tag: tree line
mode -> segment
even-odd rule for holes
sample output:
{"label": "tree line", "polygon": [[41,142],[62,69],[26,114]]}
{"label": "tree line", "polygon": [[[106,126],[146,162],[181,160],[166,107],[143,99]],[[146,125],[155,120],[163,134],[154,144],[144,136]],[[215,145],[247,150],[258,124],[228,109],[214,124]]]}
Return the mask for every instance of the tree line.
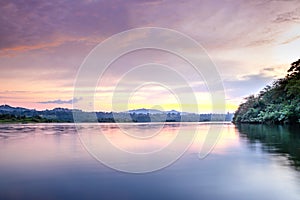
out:
{"label": "tree line", "polygon": [[265,88],[256,95],[251,95],[245,98],[245,102],[239,105],[238,110],[235,112],[233,120],[234,123],[256,123],[279,124],[283,124],[287,123],[291,124],[300,123],[300,59],[291,64],[291,66],[287,72],[287,75],[283,78],[277,80],[271,85],[266,86]]}
{"label": "tree line", "polygon": [[26,117],[25,115],[19,116],[12,114],[0,114],[0,123],[43,123],[60,122],[57,120],[55,120],[43,118],[39,116]]}

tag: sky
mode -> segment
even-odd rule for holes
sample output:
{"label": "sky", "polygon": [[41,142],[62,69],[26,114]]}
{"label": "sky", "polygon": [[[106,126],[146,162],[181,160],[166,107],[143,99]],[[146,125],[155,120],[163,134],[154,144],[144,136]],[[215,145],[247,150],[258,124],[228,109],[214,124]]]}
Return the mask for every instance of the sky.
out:
{"label": "sky", "polygon": [[[135,28],[150,27],[158,27],[175,30],[192,38],[203,47],[217,68],[224,87],[226,102],[226,111],[233,112],[246,96],[257,93],[268,84],[279,78],[284,77],[291,63],[299,59],[300,45],[300,0],[292,0],[172,0],[102,0],[30,1],[2,0],[0,4],[0,104],[4,104],[39,109],[51,109],[57,107],[72,108],[72,102],[77,102],[82,99],[74,97],[74,83],[81,65],[92,50],[99,44],[115,34]],[[140,52],[130,53],[113,64],[102,77],[106,82],[99,81],[99,86],[95,91],[94,109],[107,111],[114,110],[112,99],[116,85],[122,76],[121,72],[125,73],[138,64],[153,62],[157,62],[192,73],[186,63],[172,55],[166,54],[156,50],[141,50]],[[145,108],[159,108],[165,110],[177,109],[182,110],[173,91],[161,84],[151,82],[132,89],[134,80],[144,76],[133,77],[122,84],[122,92],[130,94],[126,109]],[[199,113],[211,112],[211,94],[204,86],[205,77],[198,80],[189,80],[197,99]],[[189,91],[184,89],[175,91],[184,94]]]}

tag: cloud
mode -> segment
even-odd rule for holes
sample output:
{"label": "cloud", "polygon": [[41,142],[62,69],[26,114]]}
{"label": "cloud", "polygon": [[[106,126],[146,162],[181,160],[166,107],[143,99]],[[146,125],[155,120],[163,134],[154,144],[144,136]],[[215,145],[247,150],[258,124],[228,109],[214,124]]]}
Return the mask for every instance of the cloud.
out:
{"label": "cloud", "polygon": [[267,67],[262,70],[266,71],[270,71],[270,72],[274,71],[274,68],[270,67]]}
{"label": "cloud", "polygon": [[287,40],[282,42],[281,44],[287,44],[297,40],[300,39],[300,35],[296,35],[298,36],[295,36],[291,38],[290,38]]}
{"label": "cloud", "polygon": [[206,46],[215,48],[236,46],[261,45],[273,42],[274,36],[278,34],[278,30],[284,30],[285,26],[285,22],[299,22],[299,1],[288,2],[280,1],[265,2],[260,0],[246,1],[248,0],[234,1],[230,1],[204,0],[200,1],[194,0],[174,2],[169,0],[148,0],[140,1],[134,0],[122,1],[118,0],[114,1],[92,1],[72,0],[62,1],[55,0],[51,1],[24,2],[14,1],[2,1],[0,4],[0,27],[1,25],[0,36],[1,40],[0,45],[0,50],[20,51],[59,46],[66,42],[74,42],[81,40],[95,44],[104,38],[118,32],[126,30],[133,27],[150,26],[160,26],[168,28],[172,28],[183,32],[193,37]]}
{"label": "cloud", "polygon": [[266,45],[274,43],[276,41],[275,38],[271,38],[269,39],[261,39],[249,42],[250,43],[246,45],[249,47],[254,47]]}
{"label": "cloud", "polygon": [[74,0],[61,1],[55,0],[53,1],[36,1],[32,2],[24,1],[2,1],[0,4],[0,27],[1,25],[0,36],[1,40],[0,45],[0,50],[31,50],[39,48],[55,47],[65,42],[79,40],[83,38],[88,38],[92,40],[97,36],[108,36],[128,28],[126,9],[126,2],[122,1],[92,1],[88,2],[79,0]]}
{"label": "cloud", "polygon": [[265,74],[266,73],[262,72],[258,74],[252,74],[241,76],[239,79],[235,80],[224,80],[224,83],[223,81],[225,87],[226,93],[229,97],[234,99],[234,98],[246,96],[251,94],[255,94],[265,87],[266,85],[270,84],[275,80],[274,76]]}
{"label": "cloud", "polygon": [[56,99],[58,100],[53,100],[38,102],[36,103],[45,104],[71,104],[76,103],[82,99],[79,98],[73,98],[75,99],[66,100]]}
{"label": "cloud", "polygon": [[296,6],[295,5],[295,9],[289,12],[285,12],[277,15],[276,19],[273,21],[276,23],[295,22],[298,23],[300,22],[300,16],[299,11],[300,13],[300,8]]}
{"label": "cloud", "polygon": [[160,3],[151,6],[140,4],[133,4],[129,12],[129,21],[136,26],[159,26],[176,29],[191,36],[207,48],[212,49],[246,47],[269,45],[271,43],[275,43],[278,35],[285,31],[290,24],[284,22],[279,24],[275,22],[283,18],[288,20],[294,20],[298,18],[299,13],[295,8],[300,7],[300,1],[285,2],[281,1],[271,1],[273,2],[259,0],[247,1],[249,0],[231,1],[205,0],[199,1],[194,0],[184,1],[174,3],[170,0],[166,0]]}
{"label": "cloud", "polygon": [[266,77],[272,77],[277,79],[282,78],[286,75],[288,68],[289,70],[290,65],[288,64],[278,64],[280,65],[275,65],[263,68],[260,72],[260,74],[264,75]]}

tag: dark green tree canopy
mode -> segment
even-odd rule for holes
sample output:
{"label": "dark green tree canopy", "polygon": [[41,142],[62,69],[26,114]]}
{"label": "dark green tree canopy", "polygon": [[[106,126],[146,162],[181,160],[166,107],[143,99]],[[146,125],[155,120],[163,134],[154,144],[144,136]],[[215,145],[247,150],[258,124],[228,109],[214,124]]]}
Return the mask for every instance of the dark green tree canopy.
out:
{"label": "dark green tree canopy", "polygon": [[245,98],[245,102],[241,104],[238,109],[235,113],[233,120],[234,123],[275,123],[279,124],[284,123],[300,123],[300,59],[292,63],[290,69],[285,77],[274,82],[271,86],[267,86],[257,95],[250,95],[249,97]]}

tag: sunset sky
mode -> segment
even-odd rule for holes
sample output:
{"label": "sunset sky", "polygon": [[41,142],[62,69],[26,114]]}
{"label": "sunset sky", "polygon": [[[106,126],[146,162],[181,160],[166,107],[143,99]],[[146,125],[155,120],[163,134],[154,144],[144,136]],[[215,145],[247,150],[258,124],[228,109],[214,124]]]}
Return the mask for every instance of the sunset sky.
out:
{"label": "sunset sky", "polygon": [[[33,1],[0,1],[0,81],[0,104],[40,109],[60,107],[72,108],[73,92],[73,87],[77,72],[84,59],[95,46],[112,35],[129,29],[141,27],[162,27],[176,30],[191,37],[203,46],[217,67],[224,85],[226,96],[226,109],[233,112],[244,97],[257,92],[272,81],[285,75],[290,63],[300,58],[300,0],[189,0],[185,1],[163,0],[105,0]],[[128,108],[149,107],[159,104],[165,109],[181,109],[176,105],[176,99],[169,94],[161,95],[155,95],[155,91],[160,91],[159,85],[142,88],[136,92],[136,98]],[[107,84],[98,90],[98,110],[110,111],[112,109],[107,98],[113,91],[112,86]],[[207,90],[196,95],[202,98],[200,107],[201,112],[210,112],[209,97]],[[135,54],[141,58],[159,60],[163,58],[150,51],[145,51]],[[105,78],[114,80],[114,76],[118,71],[116,66]],[[120,65],[129,66],[132,59],[129,54],[127,59],[123,59]]]}

